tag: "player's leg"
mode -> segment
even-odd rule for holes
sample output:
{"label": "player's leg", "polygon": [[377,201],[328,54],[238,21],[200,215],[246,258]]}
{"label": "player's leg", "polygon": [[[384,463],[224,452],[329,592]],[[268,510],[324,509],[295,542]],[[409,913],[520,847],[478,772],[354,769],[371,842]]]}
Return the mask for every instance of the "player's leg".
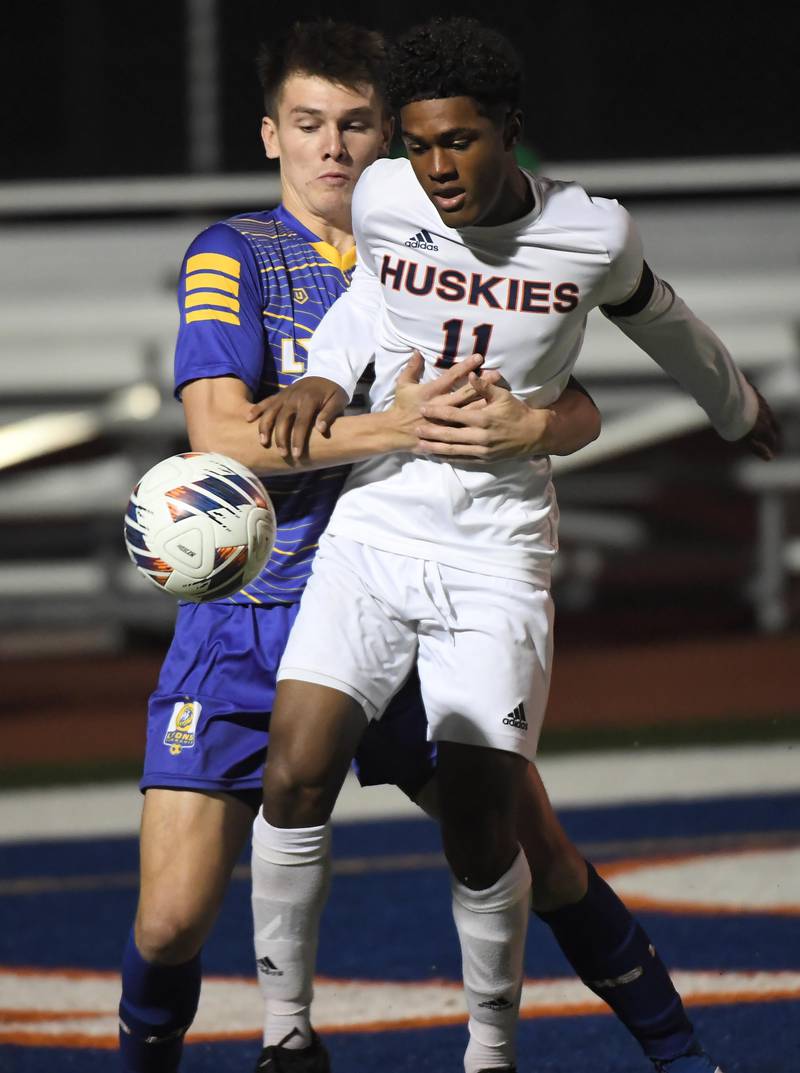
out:
{"label": "player's leg", "polygon": [[250,805],[228,794],[197,791],[153,788],[146,792],[142,816],[140,843],[140,891],[134,930],[137,948],[147,960],[172,966],[187,961],[198,953],[215,920],[225,894],[232,870],[250,835],[255,812]]}
{"label": "player's leg", "polygon": [[279,686],[271,719],[269,755],[264,777],[264,804],[253,830],[253,907],[255,947],[266,1011],[264,1065],[285,1061],[286,1051],[305,1051],[303,1070],[327,1070],[326,1054],[310,1028],[310,1006],[319,921],[327,893],[329,870],[329,816],[367,722],[378,714],[407,673],[413,658],[414,635],[406,626],[388,617],[384,603],[372,594],[369,561],[358,544],[324,538],[281,665]]}
{"label": "player's leg", "polygon": [[[533,874],[532,908],[553,928],[554,935],[578,976],[589,981],[612,980],[618,949],[625,946],[625,937],[636,932],[649,956],[650,940],[607,884],[592,871],[593,888],[604,893],[602,897],[588,895],[590,866],[566,834],[553,809],[535,765],[530,765],[523,782],[518,811],[517,834]],[[394,783],[430,817],[439,820],[440,812],[435,745],[426,739],[427,723],[416,674],[412,673],[378,722],[371,723],[359,747],[355,765],[362,785]],[[647,971],[641,979],[623,987],[596,991],[611,1007],[647,1053],[674,1060],[698,1048],[692,1029],[666,970],[657,957],[645,959]],[[703,1054],[686,1059],[685,1073],[712,1073],[716,1065]],[[570,925],[558,911],[567,907],[577,924],[577,934],[593,936],[591,944],[578,943]],[[646,988],[648,997],[645,1011],[639,995]],[[670,1066],[670,1073],[681,1073],[680,1067]],[[663,1046],[669,1036],[673,1043]]]}
{"label": "player's leg", "polygon": [[515,833],[518,799],[528,763],[534,754],[546,702],[551,650],[552,605],[547,591],[532,585],[426,564],[424,582],[434,609],[420,627],[418,667],[430,729],[438,747],[437,772],[439,807],[445,852],[453,874],[453,911],[461,947],[465,993],[469,1012],[469,1041],[464,1062],[466,1073],[515,1069],[515,1038],[521,989],[525,938],[530,906],[530,870]]}
{"label": "player's leg", "polygon": [[[393,700],[380,721],[371,723],[361,742],[356,758],[358,775],[363,786],[392,781],[431,816],[442,822],[441,800],[445,801],[444,837],[455,872],[452,880],[453,910],[461,944],[465,990],[470,1011],[470,1043],[465,1061],[467,1070],[513,1069],[513,1045],[525,934],[529,911],[530,875],[513,833],[515,784],[526,762],[510,753],[440,742],[438,748],[439,758],[444,754],[444,792],[437,774],[436,746],[426,740],[427,724],[415,674]],[[473,889],[472,884],[485,885],[484,889]]]}
{"label": "player's leg", "polygon": [[122,1068],[128,1073],[167,1073],[178,1068],[184,1036],[196,1013],[201,981],[200,951],[217,915],[235,863],[243,849],[252,827],[253,809],[230,795],[171,789],[149,789],[145,795],[140,844],[141,873],[139,902],[135,922],[123,956],[120,1037]]}
{"label": "player's leg", "polygon": [[515,836],[513,822],[519,789],[527,760],[511,753],[440,740],[437,777],[440,794],[440,818],[444,850],[450,866],[454,918],[461,947],[463,980],[469,1015],[470,1038],[464,1061],[466,1073],[495,1069],[514,1069],[514,1039],[521,987],[530,890],[530,871]]}
{"label": "player's leg", "polygon": [[516,828],[517,834],[533,872],[535,862],[536,878],[532,891],[532,907],[535,912],[551,910],[579,901],[586,894],[588,879],[587,864],[564,830],[550,802],[534,762],[527,767],[520,794]]}
{"label": "player's leg", "polygon": [[535,765],[529,765],[519,801],[517,833],[534,876],[532,906],[537,915],[549,925],[567,960],[584,983],[609,1005],[654,1063],[667,1062],[670,1073],[713,1073],[717,1065],[701,1051],[679,995],[649,936],[608,884],[580,854],[563,829],[553,809]]}
{"label": "player's leg", "polygon": [[194,1015],[200,987],[200,949],[217,911],[234,862],[248,836],[258,805],[275,673],[296,610],[288,607],[259,608],[214,603],[180,606],[174,637],[149,706],[144,774],[140,786],[146,791],[141,846],[142,883],[137,919],[123,956],[120,1047],[125,1073],[165,1073],[178,1068],[184,1032]]}
{"label": "player's leg", "polygon": [[279,685],[271,723],[270,749],[264,777],[264,802],[253,828],[252,885],[255,954],[265,1006],[264,1062],[273,1048],[319,1051],[309,1068],[326,1070],[325,1054],[312,1032],[310,1014],[320,917],[328,895],[330,872],[330,815],[368,718],[356,700],[346,694],[327,687],[301,681],[283,680]]}
{"label": "player's leg", "polygon": [[[435,793],[437,747],[433,741],[428,740],[428,723],[421,696],[419,679],[415,665],[403,685],[391,699],[380,719],[371,721],[359,744],[353,766],[361,786],[395,785],[412,801],[438,822],[439,818],[438,797]],[[429,811],[426,803],[429,795],[437,801]]]}

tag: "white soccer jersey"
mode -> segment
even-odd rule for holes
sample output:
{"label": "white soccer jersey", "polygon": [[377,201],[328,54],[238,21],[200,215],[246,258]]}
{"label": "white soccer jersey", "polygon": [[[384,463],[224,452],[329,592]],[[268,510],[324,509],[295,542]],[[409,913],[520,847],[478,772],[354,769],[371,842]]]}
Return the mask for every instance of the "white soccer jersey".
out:
{"label": "white soccer jersey", "polygon": [[[535,205],[526,216],[496,227],[447,228],[418,183],[407,160],[379,161],[367,169],[357,185],[353,202],[353,225],[360,259],[350,288],[325,316],[311,341],[307,374],[332,378],[350,394],[374,347],[376,376],[370,398],[374,411],[391,406],[394,381],[414,349],[425,358],[424,381],[474,352],[484,353],[486,369],[498,369],[516,396],[534,406],[548,406],[562,394],[579,353],[589,310],[600,305],[621,306],[637,288],[644,266],[641,244],[630,216],[616,201],[589,197],[579,185],[529,176]],[[328,530],[376,547],[489,574],[546,583],[557,544],[557,510],[547,457],[487,464],[394,455],[357,464],[331,517]],[[725,418],[741,419],[745,389],[728,359]]]}

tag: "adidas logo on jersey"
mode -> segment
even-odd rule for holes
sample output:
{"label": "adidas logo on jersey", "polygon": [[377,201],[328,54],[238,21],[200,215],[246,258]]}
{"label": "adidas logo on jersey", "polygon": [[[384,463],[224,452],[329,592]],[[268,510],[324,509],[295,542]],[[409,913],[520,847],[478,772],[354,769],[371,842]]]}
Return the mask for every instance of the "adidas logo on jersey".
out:
{"label": "adidas logo on jersey", "polygon": [[283,976],[283,971],[278,969],[269,957],[265,956],[257,960],[258,971],[267,976]]}
{"label": "adidas logo on jersey", "polygon": [[528,724],[525,717],[524,704],[521,703],[503,719],[503,724],[524,731],[528,731]]}
{"label": "adidas logo on jersey", "polygon": [[438,251],[439,247],[433,243],[433,238],[427,230],[422,229],[405,241],[405,246],[417,249],[422,249],[432,251]]}

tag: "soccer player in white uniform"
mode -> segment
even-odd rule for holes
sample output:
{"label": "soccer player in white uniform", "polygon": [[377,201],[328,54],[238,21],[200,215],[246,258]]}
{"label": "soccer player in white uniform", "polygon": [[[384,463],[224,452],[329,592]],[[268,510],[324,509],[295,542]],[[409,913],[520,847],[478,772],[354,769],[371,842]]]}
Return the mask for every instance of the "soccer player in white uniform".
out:
{"label": "soccer player in white uniform", "polygon": [[[253,900],[257,956],[271,967],[265,982],[268,1018],[290,1039],[319,1050],[308,1021],[317,932],[327,884],[328,820],[350,760],[370,720],[376,721],[416,660],[431,734],[438,746],[439,807],[445,852],[452,871],[453,910],[461,944],[470,1033],[465,1073],[516,1069],[514,1045],[531,874],[516,837],[515,814],[528,763],[533,759],[547,697],[552,648],[549,573],[557,545],[557,512],[547,457],[486,462],[477,419],[472,462],[442,459],[446,446],[432,449],[431,457],[393,456],[356,465],[334,510],[279,671],[261,813],[254,828]],[[590,198],[578,185],[534,177],[519,170],[512,151],[520,133],[519,69],[506,41],[468,20],[453,20],[413,30],[398,44],[391,70],[390,95],[399,112],[410,161],[379,161],[364,173],[353,196],[353,223],[360,258],[351,288],[325,316],[311,344],[307,379],[281,395],[262,426],[299,454],[314,413],[334,411],[352,391],[370,353],[376,324],[374,410],[391,405],[394,382],[412,349],[424,355],[426,381],[476,349],[508,382],[517,400],[545,407],[563,391],[581,347],[587,313],[598,305],[696,398],[724,439],[745,439],[767,458],[776,444],[770,411],[735,367],[723,345],[647,267],[633,222],[617,202]],[[711,1070],[714,1064],[695,1050],[654,1064],[677,1073]]]}
{"label": "soccer player in white uniform", "polygon": [[[360,173],[385,149],[390,127],[381,96],[384,49],[380,36],[362,28],[321,21],[299,25],[272,40],[261,65],[266,97],[265,141],[270,155],[280,156],[283,204],[269,213],[250,213],[210,227],[191,244],[180,278],[181,329],[176,350],[176,380],[193,449],[224,451],[277,483],[278,547],[308,545],[301,557],[278,550],[251,587],[227,600],[180,607],[174,639],[150,704],[143,788],[146,792],[141,835],[141,886],[136,918],[123,954],[119,1062],[125,1073],[171,1073],[180,1066],[184,1035],[195,1016],[201,981],[201,949],[217,915],[233,867],[248,837],[258,803],[277,664],[299,601],[307,565],[346,475],[343,463],[384,451],[414,449],[420,402],[449,390],[447,377],[419,388],[410,369],[393,412],[341,419],[328,437],[316,436],[304,461],[287,463],[280,452],[260,445],[255,424],[248,423],[249,403],[291,383],[305,368],[305,346],[323,312],[346,289],[355,257],[350,221],[351,192]],[[496,448],[569,452],[595,437],[600,416],[585,395],[571,390],[549,409],[529,412],[504,391],[482,414]],[[409,731],[393,733],[389,717],[376,725],[360,758],[359,776],[364,782],[394,782],[414,798],[434,774],[421,706],[412,684],[396,710],[415,715]],[[534,770],[530,771],[531,814],[536,815],[528,851],[545,883],[538,908],[554,909],[582,897],[586,866],[558,823]],[[169,743],[170,713],[188,701],[195,712],[192,747],[173,749]],[[586,928],[610,934],[609,909],[582,905],[579,913]],[[659,1009],[668,1007],[674,993],[664,972]],[[321,479],[304,471],[310,466],[329,466]],[[275,1068],[269,1046],[258,1067]],[[602,978],[613,974],[613,965],[603,958]]]}

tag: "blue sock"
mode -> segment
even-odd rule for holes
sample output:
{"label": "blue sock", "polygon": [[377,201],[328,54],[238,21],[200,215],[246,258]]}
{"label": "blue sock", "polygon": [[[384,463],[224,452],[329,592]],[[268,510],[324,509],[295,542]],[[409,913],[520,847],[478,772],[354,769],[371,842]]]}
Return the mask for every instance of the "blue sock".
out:
{"label": "blue sock", "polygon": [[119,1008],[120,1023],[119,1042],[122,1070],[126,1073],[173,1073],[178,1069],[183,1047],[183,1038],[195,1015],[199,999],[201,979],[201,960],[199,954],[186,963],[174,966],[160,965],[145,961],[137,949],[132,928],[122,961],[122,995]]}
{"label": "blue sock", "polygon": [[579,902],[556,910],[537,914],[552,930],[563,952],[577,974],[590,989],[607,1003],[640,1044],[648,1058],[665,1061],[686,1053],[694,1043],[693,1029],[667,971],[645,932],[611,888],[587,861],[589,880],[587,893]]}

